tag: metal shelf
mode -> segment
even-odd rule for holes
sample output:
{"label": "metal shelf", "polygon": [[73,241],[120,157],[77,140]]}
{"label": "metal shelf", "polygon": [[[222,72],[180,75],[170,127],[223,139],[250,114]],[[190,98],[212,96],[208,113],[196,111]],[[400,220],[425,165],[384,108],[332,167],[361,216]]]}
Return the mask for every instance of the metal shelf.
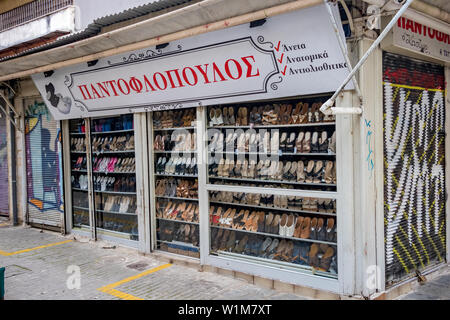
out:
{"label": "metal shelf", "polygon": [[135,130],[133,129],[127,129],[125,130],[108,131],[95,132],[91,131],[91,135],[95,135],[110,134],[116,134],[132,132]]}
{"label": "metal shelf", "polygon": [[192,245],[194,244],[188,243],[177,241],[171,241],[157,240],[157,242],[165,243],[168,244],[184,246],[186,247],[199,249],[199,247],[197,246]]}
{"label": "metal shelf", "polygon": [[88,189],[73,188],[72,186],[72,191],[79,191],[88,192]]}
{"label": "metal shelf", "polygon": [[176,197],[164,196],[160,196],[156,195],[155,197],[157,198],[166,199],[170,199],[186,201],[194,201],[198,202],[198,198],[192,198]]}
{"label": "metal shelf", "polygon": [[299,238],[284,236],[276,234],[261,232],[248,231],[248,230],[235,229],[226,227],[210,225],[211,228],[216,228],[233,231],[240,232],[248,233],[252,234],[265,236],[270,237],[274,237],[286,239],[296,241],[300,241],[314,243],[320,243],[329,245],[333,246],[337,246],[337,243],[325,241],[309,239]]}
{"label": "metal shelf", "polygon": [[162,128],[158,129],[154,128],[153,131],[165,131],[180,130],[184,130],[182,129],[189,130],[196,129],[196,127],[190,126],[188,127],[180,127],[166,128]]}
{"label": "metal shelf", "polygon": [[73,206],[71,207],[78,210],[89,211],[89,208],[85,208],[76,206]]}
{"label": "metal shelf", "polygon": [[267,206],[243,204],[226,202],[212,201],[210,201],[210,204],[216,204],[225,205],[238,206],[243,207],[254,208],[277,211],[282,211],[296,213],[303,214],[307,214],[322,215],[336,217],[336,213],[330,213],[315,211],[311,211],[299,210],[288,208],[271,207]]}
{"label": "metal shelf", "polygon": [[123,215],[127,215],[136,216],[137,218],[137,214],[136,213],[132,213],[126,212],[126,213],[110,211],[100,210],[97,209],[94,211],[98,212],[110,214]]}
{"label": "metal shelf", "polygon": [[70,135],[77,136],[85,135],[85,133],[73,132],[69,132]]}
{"label": "metal shelf", "polygon": [[232,152],[228,151],[208,151],[209,154],[227,154],[242,155],[240,154],[247,155],[255,155],[276,156],[276,155],[281,156],[330,156],[334,157],[337,155],[334,153],[298,153],[278,152],[266,152],[268,153],[262,152],[242,152],[236,151]]}
{"label": "metal shelf", "polygon": [[175,222],[190,224],[199,225],[199,223],[198,222],[182,221],[184,220],[173,219],[161,218],[157,217],[156,219],[161,220]]}
{"label": "metal shelf", "polygon": [[224,126],[214,126],[212,127],[208,126],[208,129],[221,129],[219,128],[226,129],[251,129],[249,128],[255,129],[276,128],[294,128],[305,127],[326,126],[335,126],[336,124],[334,121],[332,122],[321,122],[313,123],[295,124],[291,124],[285,125],[281,124],[277,125],[256,125],[250,126],[252,125],[244,126],[234,126],[230,125]]}
{"label": "metal shelf", "polygon": [[174,153],[174,154],[179,153],[197,153],[197,151],[196,150],[192,151],[188,150],[184,150],[176,151],[172,150],[168,151],[163,151],[159,150],[157,151],[153,151],[153,153],[157,154]]}
{"label": "metal shelf", "polygon": [[136,192],[123,192],[117,191],[119,192],[111,191],[105,191],[97,190],[93,190],[93,192],[98,193],[112,194],[121,195],[136,195]]}
{"label": "metal shelf", "polygon": [[193,178],[198,178],[198,175],[189,175],[173,174],[159,174],[157,173],[153,175],[158,176],[174,177],[178,177]]}
{"label": "metal shelf", "polygon": [[116,154],[131,153],[135,153],[135,152],[134,148],[133,150],[127,150],[111,151],[95,151],[91,153],[95,154]]}
{"label": "metal shelf", "polygon": [[107,172],[97,171],[93,171],[94,174],[106,174],[104,175],[113,174],[135,174],[135,171],[131,172]]}
{"label": "metal shelf", "polygon": [[302,185],[307,186],[311,186],[330,187],[336,187],[336,184],[316,183],[296,182],[292,181],[276,180],[260,180],[256,179],[240,178],[233,178],[223,177],[213,176],[209,176],[210,179],[222,180],[237,181],[248,181],[257,183],[257,182],[269,184],[273,183],[284,184]]}

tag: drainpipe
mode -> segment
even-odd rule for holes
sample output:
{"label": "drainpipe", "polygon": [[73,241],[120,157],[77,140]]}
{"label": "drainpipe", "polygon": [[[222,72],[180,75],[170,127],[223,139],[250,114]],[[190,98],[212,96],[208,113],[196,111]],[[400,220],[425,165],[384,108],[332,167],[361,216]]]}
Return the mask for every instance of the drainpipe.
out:
{"label": "drainpipe", "polygon": [[396,14],[386,27],[374,42],[358,63],[356,65],[343,82],[335,92],[332,97],[328,100],[320,107],[320,111],[326,115],[341,113],[345,113],[362,114],[362,108],[339,108],[333,107],[335,100],[339,94],[360,68],[375,49],[388,33],[397,21],[403,14],[411,4],[415,0],[407,0],[406,2]]}

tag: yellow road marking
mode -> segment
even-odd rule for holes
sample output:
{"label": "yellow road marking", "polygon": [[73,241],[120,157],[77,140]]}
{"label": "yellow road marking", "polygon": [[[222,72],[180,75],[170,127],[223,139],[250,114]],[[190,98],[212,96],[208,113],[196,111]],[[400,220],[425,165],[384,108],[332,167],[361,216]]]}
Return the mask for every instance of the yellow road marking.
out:
{"label": "yellow road marking", "polygon": [[123,284],[140,278],[150,274],[166,268],[171,266],[173,264],[165,264],[148,270],[134,276],[132,276],[114,283],[105,286],[97,289],[97,290],[111,295],[125,300],[144,300],[144,299],[125,293],[115,289],[114,288],[119,286]]}
{"label": "yellow road marking", "polygon": [[18,254],[32,251],[40,249],[46,248],[63,244],[68,243],[74,241],[72,240],[68,240],[60,242],[54,243],[53,243],[32,248],[21,250],[13,252],[7,252],[0,250],[0,255],[7,256],[15,255]]}

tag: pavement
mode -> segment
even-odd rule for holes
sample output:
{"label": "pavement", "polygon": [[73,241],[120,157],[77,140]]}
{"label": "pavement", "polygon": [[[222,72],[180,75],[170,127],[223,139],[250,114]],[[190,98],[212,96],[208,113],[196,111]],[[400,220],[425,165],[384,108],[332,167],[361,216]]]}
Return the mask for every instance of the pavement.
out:
{"label": "pavement", "polygon": [[111,250],[111,244],[87,241],[75,241],[55,233],[27,227],[13,227],[0,220],[0,266],[6,267],[5,278],[5,300],[179,300],[246,300],[250,299],[265,300],[302,300],[307,299],[297,295],[259,287],[244,281],[211,272],[201,272],[194,268],[168,263],[151,256],[138,255],[137,250],[118,246]]}
{"label": "pavement", "polygon": [[445,269],[440,271],[441,275],[438,276],[429,281],[424,282],[422,285],[417,285],[413,292],[399,297],[399,300],[450,300],[450,266],[446,266]]}
{"label": "pavement", "polygon": [[[76,239],[72,236],[65,237],[57,233],[26,227],[11,227],[5,219],[0,217],[0,266],[6,267],[5,278],[5,300],[249,300],[302,300],[309,299],[298,295],[255,286],[245,281],[211,272],[201,271],[195,268],[174,264],[170,264],[153,255],[143,256],[134,249],[127,248],[100,241],[94,242],[87,239]],[[414,291],[398,298],[402,300],[450,300],[450,267],[447,266],[435,277],[421,285],[416,286]]]}

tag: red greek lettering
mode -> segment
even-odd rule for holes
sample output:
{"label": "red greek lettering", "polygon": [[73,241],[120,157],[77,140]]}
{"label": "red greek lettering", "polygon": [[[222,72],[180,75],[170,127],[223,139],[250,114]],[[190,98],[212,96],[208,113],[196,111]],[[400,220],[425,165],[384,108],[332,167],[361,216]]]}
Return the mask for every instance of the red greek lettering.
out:
{"label": "red greek lettering", "polygon": [[255,74],[252,74],[252,69],[253,67],[249,59],[252,59],[254,63],[255,61],[255,60],[254,56],[247,56],[241,58],[247,67],[247,71],[246,76],[248,78],[257,76],[261,76],[260,75],[259,69],[257,69]]}
{"label": "red greek lettering", "polygon": [[142,92],[143,86],[142,82],[135,77],[131,77],[129,83],[131,89],[138,93]]}
{"label": "red greek lettering", "polygon": [[225,81],[229,80],[225,78],[219,69],[215,62],[213,64],[213,71],[214,81],[212,82],[219,82],[216,79],[216,73],[220,78],[221,80],[219,81]]}
{"label": "red greek lettering", "polygon": [[[130,93],[130,88],[128,84],[124,79],[121,78],[117,80],[117,84],[119,89],[122,93],[122,94],[127,95]],[[122,81],[127,91],[125,92],[122,87],[121,85],[121,81]]]}
{"label": "red greek lettering", "polygon": [[150,87],[151,91],[156,91],[156,90],[152,85],[146,75],[144,75],[144,81],[146,89],[146,92],[150,91],[148,89],[148,87]]}
{"label": "red greek lettering", "polygon": [[434,39],[435,35],[435,30],[429,27],[428,28],[428,34],[431,39]]}
{"label": "red greek lettering", "polygon": [[114,85],[116,84],[116,81],[115,80],[112,80],[104,82],[108,84],[109,84],[113,91],[115,96],[118,96],[118,94]]}
{"label": "red greek lettering", "polygon": [[[88,100],[93,98],[91,96],[86,85],[81,85],[79,86],[78,87],[80,91],[83,96],[84,100]],[[87,97],[86,95],[87,93]]]}
{"label": "red greek lettering", "polygon": [[414,32],[414,26],[412,21],[411,20],[407,20],[406,25],[406,30],[411,30],[409,31]]}
{"label": "red greek lettering", "polygon": [[[191,86],[195,86],[198,82],[198,77],[195,71],[195,70],[190,67],[185,67],[182,72],[183,78],[186,83]],[[191,73],[194,79],[193,78],[193,83],[191,83],[186,73],[186,70],[190,70]]]}
{"label": "red greek lettering", "polygon": [[176,86],[172,78],[171,73],[172,72],[174,72],[178,81],[179,86],[177,87],[184,87],[184,85],[181,80],[178,69],[175,69],[171,70],[165,71],[169,79],[170,84],[172,88],[176,88]]}
{"label": "red greek lettering", "polygon": [[[242,75],[242,68],[238,61],[237,61],[234,59],[228,59],[225,63],[225,70],[227,74],[230,78],[235,80],[239,79]],[[234,62],[235,66],[236,66],[237,76],[234,77],[230,69],[230,65],[229,67],[230,62]]]}
{"label": "red greek lettering", "polygon": [[203,77],[205,82],[204,83],[206,84],[211,82],[209,81],[207,73],[208,69],[208,65],[210,64],[205,64],[204,67],[205,65],[205,70],[203,70],[201,65],[196,65],[195,68],[197,68],[200,72]]}
{"label": "red greek lettering", "polygon": [[103,98],[103,96],[100,96],[100,95],[96,89],[95,88],[93,84],[91,84],[91,88],[93,95],[94,99],[96,99],[95,97],[97,96],[99,98]]}
{"label": "red greek lettering", "polygon": [[102,85],[102,83],[97,83],[97,85],[100,89],[100,92],[104,94],[103,98],[106,94],[109,98],[110,94],[109,91],[106,86],[105,82],[104,81]]}
{"label": "red greek lettering", "polygon": [[[157,87],[161,90],[165,90],[167,87],[167,81],[164,76],[164,75],[158,72],[154,73],[153,77],[153,81]],[[164,87],[161,87],[157,80],[156,76],[159,75],[162,80],[164,84]]]}
{"label": "red greek lettering", "polygon": [[414,22],[414,32],[420,34],[421,36],[422,32],[422,25],[420,23]]}

